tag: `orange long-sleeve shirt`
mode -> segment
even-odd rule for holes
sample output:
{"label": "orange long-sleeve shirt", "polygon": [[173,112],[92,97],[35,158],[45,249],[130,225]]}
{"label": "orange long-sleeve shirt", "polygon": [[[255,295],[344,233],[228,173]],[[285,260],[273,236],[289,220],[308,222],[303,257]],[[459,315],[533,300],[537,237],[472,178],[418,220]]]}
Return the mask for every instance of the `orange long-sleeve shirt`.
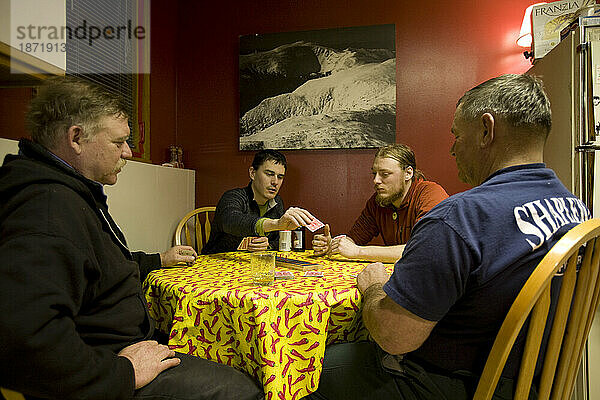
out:
{"label": "orange long-sleeve shirt", "polygon": [[367,201],[365,207],[348,234],[357,245],[366,245],[374,238],[381,234],[385,245],[392,245],[405,244],[411,235],[412,229],[418,220],[436,205],[449,196],[438,183],[422,180],[418,180],[412,183],[406,196],[399,208],[379,206],[375,200],[375,193]]}

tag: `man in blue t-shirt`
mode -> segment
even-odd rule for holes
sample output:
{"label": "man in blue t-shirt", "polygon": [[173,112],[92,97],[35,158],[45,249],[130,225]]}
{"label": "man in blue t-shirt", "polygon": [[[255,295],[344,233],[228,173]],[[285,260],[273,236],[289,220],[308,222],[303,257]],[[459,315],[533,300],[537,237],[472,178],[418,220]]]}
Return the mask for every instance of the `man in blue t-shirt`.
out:
{"label": "man in blue t-shirt", "polygon": [[[381,263],[368,265],[357,278],[357,285],[363,296],[363,320],[375,343],[350,343],[329,347],[325,354],[319,388],[312,398],[327,399],[471,399],[498,330],[511,304],[536,265],[564,233],[591,216],[589,211],[542,162],[544,144],[551,127],[550,105],[539,80],[527,75],[504,75],[489,80],[468,91],[458,102],[452,127],[455,141],[450,151],[456,160],[460,179],[475,188],[450,197],[437,205],[416,224],[401,259],[397,261],[390,277]],[[512,398],[513,382],[522,350],[521,337],[508,361],[496,392],[497,398]]]}

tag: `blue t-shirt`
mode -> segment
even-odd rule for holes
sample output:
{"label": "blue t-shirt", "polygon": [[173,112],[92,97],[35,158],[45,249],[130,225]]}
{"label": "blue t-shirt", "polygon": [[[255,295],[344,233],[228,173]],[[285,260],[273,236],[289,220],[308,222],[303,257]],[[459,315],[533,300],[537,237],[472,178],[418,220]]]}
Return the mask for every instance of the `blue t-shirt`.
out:
{"label": "blue t-shirt", "polygon": [[[383,288],[388,296],[408,311],[424,319],[438,322],[423,345],[407,356],[446,371],[467,370],[480,375],[496,335],[514,299],[534,268],[561,236],[579,223],[590,218],[589,210],[559,180],[553,171],[540,164],[529,164],[505,168],[494,173],[482,185],[450,197],[437,205],[416,224],[401,259],[395,264],[394,272]],[[512,376],[517,365],[516,354],[509,359],[504,375]]]}

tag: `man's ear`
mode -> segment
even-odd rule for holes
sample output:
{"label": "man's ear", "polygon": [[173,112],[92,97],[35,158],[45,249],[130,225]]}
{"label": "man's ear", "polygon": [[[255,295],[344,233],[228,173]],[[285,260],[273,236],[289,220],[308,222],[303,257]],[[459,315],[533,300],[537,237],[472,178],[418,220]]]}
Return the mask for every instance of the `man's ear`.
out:
{"label": "man's ear", "polygon": [[414,170],[412,166],[408,166],[404,169],[405,177],[405,181],[411,180],[412,179],[414,174]]}
{"label": "man's ear", "polygon": [[83,141],[83,131],[81,127],[77,125],[74,125],[68,128],[68,137],[69,147],[73,149],[75,153],[79,155],[82,151],[81,144]]}
{"label": "man's ear", "polygon": [[255,176],[255,172],[256,172],[252,166],[250,166],[249,169],[249,176],[252,181],[254,180]]}
{"label": "man's ear", "polygon": [[481,148],[489,147],[495,138],[495,119],[491,113],[484,113],[481,118],[483,130],[481,134],[479,144]]}

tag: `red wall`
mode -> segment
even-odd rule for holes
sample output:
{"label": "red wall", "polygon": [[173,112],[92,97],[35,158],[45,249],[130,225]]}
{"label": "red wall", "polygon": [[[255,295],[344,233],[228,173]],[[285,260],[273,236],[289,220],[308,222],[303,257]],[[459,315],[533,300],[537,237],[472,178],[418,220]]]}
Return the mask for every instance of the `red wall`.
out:
{"label": "red wall", "polygon": [[33,90],[30,88],[2,88],[0,91],[0,138],[17,139],[27,136],[25,126],[25,116],[30,101],[33,95]]}
{"label": "red wall", "polygon": [[[171,144],[183,145],[186,167],[197,171],[196,205],[215,205],[223,191],[246,184],[253,153],[238,151],[238,35],[392,23],[396,25],[397,72],[397,141],[409,144],[416,151],[418,167],[452,194],[468,188],[458,180],[454,161],[448,152],[451,145],[450,128],[456,102],[463,92],[481,81],[502,73],[521,73],[531,66],[515,43],[523,13],[530,0],[426,2],[375,0],[265,0],[226,2],[153,0],[151,19],[151,158],[154,163],[165,162],[167,147]],[[331,223],[335,234],[348,230],[372,191],[370,171],[374,149],[368,150],[330,150],[286,151],[289,162],[288,172],[281,192],[286,205],[304,206],[325,222]],[[31,96],[31,89],[0,89],[0,137],[18,138],[24,134],[22,115]]]}
{"label": "red wall", "polygon": [[159,164],[168,161],[168,147],[177,143],[177,127],[176,106],[177,102],[176,79],[176,66],[179,59],[176,48],[178,23],[177,18],[178,1],[169,2],[164,1],[152,1],[151,6],[151,48],[150,105],[150,149],[151,159],[154,164]]}
{"label": "red wall", "polygon": [[[457,99],[468,89],[481,81],[502,73],[518,73],[526,71],[530,65],[515,42],[524,10],[531,1],[509,0],[500,2],[459,0],[450,2],[406,2],[383,0],[313,0],[285,1],[179,2],[177,49],[181,56],[177,61],[177,140],[186,152],[186,166],[197,171],[196,202],[198,206],[215,204],[225,189],[245,185],[248,180],[247,169],[254,153],[238,151],[238,35],[394,23],[396,27],[397,73],[397,141],[410,145],[416,151],[418,167],[452,194],[468,188],[458,180],[454,159],[448,154],[451,143],[450,128]],[[335,234],[348,230],[373,190],[370,171],[374,150],[309,150],[305,151],[285,151],[290,166],[281,192],[287,206],[296,205],[307,208],[324,221],[331,223]]]}

